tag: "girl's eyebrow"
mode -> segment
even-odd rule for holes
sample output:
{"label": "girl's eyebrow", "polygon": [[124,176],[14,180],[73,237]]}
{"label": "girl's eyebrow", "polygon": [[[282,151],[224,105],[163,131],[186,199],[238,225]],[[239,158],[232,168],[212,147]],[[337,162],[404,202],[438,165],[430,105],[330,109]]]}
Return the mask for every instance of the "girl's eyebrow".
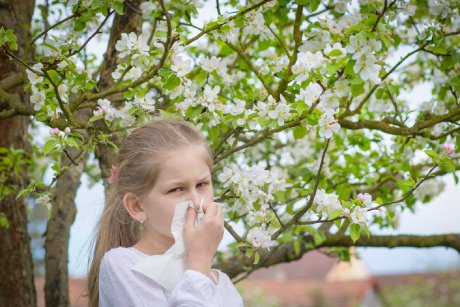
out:
{"label": "girl's eyebrow", "polygon": [[[167,186],[172,185],[178,185],[186,183],[182,181],[172,181],[170,182],[169,182],[163,185]],[[202,181],[206,179],[212,175],[208,174],[206,175],[199,180],[197,181]]]}

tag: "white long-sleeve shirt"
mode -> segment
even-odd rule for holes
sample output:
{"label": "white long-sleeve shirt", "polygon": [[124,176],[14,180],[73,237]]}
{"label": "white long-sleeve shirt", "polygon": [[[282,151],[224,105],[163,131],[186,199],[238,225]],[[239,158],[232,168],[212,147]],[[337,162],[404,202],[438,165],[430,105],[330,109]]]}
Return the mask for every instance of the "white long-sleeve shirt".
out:
{"label": "white long-sleeve shirt", "polygon": [[226,273],[213,269],[217,283],[216,285],[209,277],[202,273],[194,270],[186,270],[183,276],[171,292],[166,290],[153,280],[131,269],[136,263],[148,255],[132,247],[118,247],[106,252],[101,262],[99,277],[99,307],[106,307],[110,306],[119,307],[163,306],[174,307],[238,307],[243,306],[242,298]]}

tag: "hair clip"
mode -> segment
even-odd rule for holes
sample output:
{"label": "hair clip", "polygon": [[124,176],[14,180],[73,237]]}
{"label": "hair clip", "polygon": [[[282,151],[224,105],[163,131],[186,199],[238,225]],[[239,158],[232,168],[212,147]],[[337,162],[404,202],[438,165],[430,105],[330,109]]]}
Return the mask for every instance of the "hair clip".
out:
{"label": "hair clip", "polygon": [[111,175],[107,178],[108,183],[111,184],[115,182],[117,180],[118,176],[118,169],[117,167],[112,165],[111,171]]}

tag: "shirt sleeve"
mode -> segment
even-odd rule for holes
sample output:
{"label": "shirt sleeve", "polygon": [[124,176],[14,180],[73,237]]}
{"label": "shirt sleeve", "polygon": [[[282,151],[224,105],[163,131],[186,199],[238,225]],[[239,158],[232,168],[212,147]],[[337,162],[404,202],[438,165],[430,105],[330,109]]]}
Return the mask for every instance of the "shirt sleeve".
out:
{"label": "shirt sleeve", "polygon": [[171,292],[170,299],[170,307],[211,307],[212,298],[216,295],[216,291],[217,287],[209,277],[199,271],[193,270],[186,270],[183,276]]}
{"label": "shirt sleeve", "polygon": [[134,306],[143,306],[142,301],[137,291],[129,284],[131,284],[124,275],[111,264],[112,260],[105,257],[101,263],[99,275],[99,307]]}

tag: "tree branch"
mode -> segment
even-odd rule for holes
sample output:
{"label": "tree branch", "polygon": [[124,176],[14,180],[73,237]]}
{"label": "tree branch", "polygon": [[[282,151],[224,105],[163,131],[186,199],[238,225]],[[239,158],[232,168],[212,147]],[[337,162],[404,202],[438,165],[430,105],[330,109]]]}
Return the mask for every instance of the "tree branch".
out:
{"label": "tree branch", "polygon": [[283,78],[280,82],[276,91],[274,98],[279,100],[280,95],[284,92],[287,87],[287,85],[292,74],[292,66],[296,63],[297,59],[298,50],[302,41],[302,33],[300,32],[300,28],[302,21],[302,15],[303,7],[302,5],[298,5],[293,29],[294,47],[292,54],[289,58],[289,63],[285,70]]}
{"label": "tree branch", "polygon": [[[280,244],[276,251],[272,253],[266,250],[260,250],[261,257],[271,254],[262,267],[269,267],[278,264],[298,260],[307,252],[324,247],[349,247],[353,246],[364,247],[384,247],[388,248],[403,247],[428,248],[442,246],[455,249],[460,254],[460,234],[450,233],[451,234],[429,235],[411,235],[407,234],[391,235],[372,235],[368,238],[367,236],[362,236],[354,244],[349,236],[341,234],[329,236],[326,240],[319,245],[312,248],[307,248],[305,244],[300,244],[300,251],[297,255],[294,248],[294,241],[287,243]],[[239,274],[245,272],[243,267],[247,266],[253,267],[252,261],[241,254],[221,262],[216,267],[229,275],[229,277],[234,278]],[[300,238],[301,242],[315,244],[312,236],[308,235]]]}
{"label": "tree branch", "polygon": [[237,14],[228,18],[225,22],[220,23],[208,28],[205,27],[205,30],[204,30],[195,36],[185,42],[184,45],[188,45],[197,40],[202,36],[221,27],[227,23],[238,17],[258,8],[264,4],[273,0],[264,0],[247,8],[241,11]]}
{"label": "tree branch", "polygon": [[348,109],[343,112],[339,117],[340,118],[344,118],[348,116],[354,115],[359,113],[364,105],[369,99],[375,91],[391,73],[392,73],[408,58],[414,54],[424,49],[429,43],[425,43],[420,47],[407,54],[398,61],[381,79],[381,83],[374,85],[371,89],[366,95],[355,110],[351,111]]}
{"label": "tree branch", "polygon": [[272,240],[274,240],[292,225],[294,225],[311,207],[314,201],[315,196],[318,188],[321,175],[322,168],[324,163],[325,156],[331,139],[327,139],[325,147],[322,154],[319,167],[317,173],[317,175],[314,187],[309,199],[308,202],[305,207],[296,212],[290,221],[286,223],[271,236]]}
{"label": "tree branch", "polygon": [[353,130],[365,129],[378,130],[391,134],[396,135],[423,135],[422,130],[433,126],[439,123],[447,121],[456,118],[456,116],[460,115],[460,107],[456,107],[451,110],[447,113],[442,115],[436,115],[432,116],[425,120],[419,120],[411,127],[403,128],[405,127],[397,127],[389,125],[389,122],[382,120],[379,121],[375,120],[363,120],[355,122],[339,117],[338,121],[341,127]]}
{"label": "tree branch", "polygon": [[231,49],[237,53],[239,57],[243,60],[248,67],[256,76],[270,95],[275,98],[275,92],[271,89],[270,85],[265,82],[264,78],[258,70],[251,62],[246,56],[243,51],[234,45],[229,42],[225,42]]}
{"label": "tree branch", "polygon": [[14,88],[15,87],[23,84],[25,80],[24,79],[22,74],[18,73],[14,73],[12,74],[11,74],[7,77],[1,80],[0,81],[0,90],[8,91],[9,90]]}

